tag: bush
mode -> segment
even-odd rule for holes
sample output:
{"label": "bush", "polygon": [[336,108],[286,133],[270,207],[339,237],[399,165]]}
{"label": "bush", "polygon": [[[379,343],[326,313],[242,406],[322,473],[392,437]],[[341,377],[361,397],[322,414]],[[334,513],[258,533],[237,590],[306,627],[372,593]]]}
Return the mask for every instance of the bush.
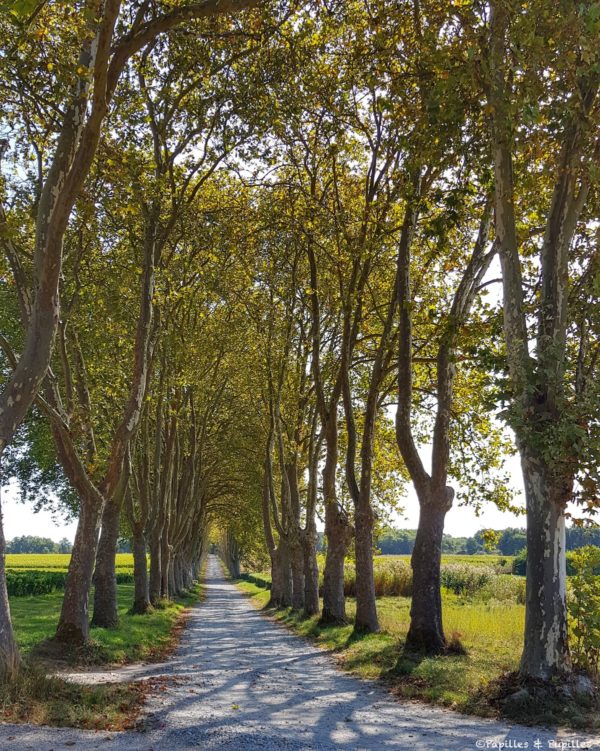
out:
{"label": "bush", "polygon": [[[64,589],[66,580],[67,572],[61,571],[19,570],[8,569],[6,575],[8,595],[14,597],[43,595]],[[116,572],[116,584],[130,584],[134,582],[133,573],[127,572]]]}
{"label": "bush", "polygon": [[492,568],[487,566],[474,566],[467,564],[448,564],[441,567],[441,583],[448,589],[458,595],[465,595],[469,596],[480,590],[492,580],[497,578]]}
{"label": "bush", "polygon": [[20,571],[7,570],[6,574],[7,588],[9,596],[29,596],[47,594],[64,589],[66,577],[66,572],[39,571],[32,570]]}
{"label": "bush", "polygon": [[482,588],[477,594],[477,599],[487,602],[496,601],[500,603],[512,602],[523,605],[525,605],[526,583],[524,578],[517,576],[500,574],[502,575],[496,575],[487,583]]}
{"label": "bush", "polygon": [[401,596],[408,597],[412,595],[412,571],[410,567],[406,562],[400,561],[393,561],[384,566],[375,566],[374,572],[375,586],[375,592],[377,597],[386,596]]}
{"label": "bush", "polygon": [[522,576],[526,576],[526,560],[527,552],[525,548],[513,559],[512,566],[512,573],[515,575]]}
{"label": "bush", "polygon": [[[513,559],[512,570],[513,574],[524,576],[526,575],[526,549],[524,549]],[[577,572],[577,565],[575,561],[580,550],[585,548],[579,548],[566,553],[566,571],[568,576],[574,576]],[[600,575],[600,564],[596,564],[592,572],[596,575]],[[597,546],[586,546],[589,548],[595,548],[600,550]]]}
{"label": "bush", "polygon": [[[402,561],[385,561],[380,564],[374,563],[374,584],[376,597],[391,596],[410,596],[412,592],[412,572],[410,566]],[[354,564],[346,564],[344,568],[344,592],[347,597],[356,597],[356,576]]]}
{"label": "bush", "polygon": [[571,649],[574,665],[596,675],[600,674],[600,577],[595,573],[600,567],[600,548],[593,546],[587,546],[573,552],[571,560],[575,573],[571,580],[570,594],[568,606],[571,623],[572,644]]}

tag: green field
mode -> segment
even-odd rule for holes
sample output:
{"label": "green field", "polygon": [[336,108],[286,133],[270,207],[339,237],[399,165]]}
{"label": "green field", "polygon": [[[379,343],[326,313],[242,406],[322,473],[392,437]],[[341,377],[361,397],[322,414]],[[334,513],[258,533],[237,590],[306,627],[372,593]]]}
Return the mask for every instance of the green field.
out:
{"label": "green field", "polygon": [[[494,554],[475,554],[471,555],[461,554],[444,554],[442,557],[442,564],[449,563],[465,563],[473,565],[483,565],[494,566],[501,565],[509,566],[515,556],[505,556]],[[374,556],[374,562],[384,561],[401,560],[410,563],[411,555],[378,555]]]}
{"label": "green field", "polygon": [[[11,569],[31,569],[47,571],[66,571],[71,558],[70,554],[6,554],[6,568]],[[121,553],[116,555],[116,568],[123,571],[133,571],[133,555],[129,553]]]}

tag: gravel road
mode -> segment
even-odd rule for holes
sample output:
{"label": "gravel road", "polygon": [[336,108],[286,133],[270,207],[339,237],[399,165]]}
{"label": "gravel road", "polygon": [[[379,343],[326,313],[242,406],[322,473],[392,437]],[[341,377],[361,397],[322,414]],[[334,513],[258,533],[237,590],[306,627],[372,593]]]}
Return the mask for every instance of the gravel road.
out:
{"label": "gravel road", "polygon": [[[547,731],[473,718],[418,703],[398,703],[379,686],[339,672],[330,656],[260,614],[234,586],[224,579],[218,560],[212,556],[207,567],[207,600],[194,609],[178,651],[168,663],[144,668],[144,676],[171,675],[174,679],[165,692],[158,692],[149,698],[146,709],[147,726],[145,732],[98,733],[23,725],[0,725],[0,749],[50,751],[71,747],[85,751],[98,748],[107,751],[178,751],[188,749],[244,751],[265,749],[269,751],[349,750],[382,751],[389,749],[464,751],[479,748],[529,749],[568,748],[600,748],[600,738]],[[87,681],[116,680],[118,674],[86,674]],[[129,679],[141,677],[139,667],[122,673]]]}

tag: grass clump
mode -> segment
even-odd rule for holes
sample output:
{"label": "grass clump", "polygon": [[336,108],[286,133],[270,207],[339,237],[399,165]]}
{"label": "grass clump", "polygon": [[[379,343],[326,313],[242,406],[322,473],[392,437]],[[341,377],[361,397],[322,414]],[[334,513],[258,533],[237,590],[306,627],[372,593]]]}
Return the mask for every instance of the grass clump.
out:
{"label": "grass clump", "polygon": [[67,682],[56,677],[48,677],[42,670],[31,665],[24,665],[16,676],[10,681],[0,685],[0,717],[3,722],[14,723],[31,722],[37,724],[90,729],[121,730],[134,727],[149,686],[141,683],[125,684],[80,685]]}

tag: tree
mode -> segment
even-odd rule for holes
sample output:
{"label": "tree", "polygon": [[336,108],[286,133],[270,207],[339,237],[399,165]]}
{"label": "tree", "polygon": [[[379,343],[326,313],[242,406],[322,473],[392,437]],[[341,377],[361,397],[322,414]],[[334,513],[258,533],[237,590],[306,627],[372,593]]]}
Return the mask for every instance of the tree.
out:
{"label": "tree", "polygon": [[[599,81],[596,46],[598,22],[590,5],[562,8],[553,16],[539,3],[523,12],[499,0],[492,5],[484,52],[485,68],[483,77],[488,103],[495,186],[495,230],[502,268],[506,354],[510,377],[507,417],[515,433],[521,458],[527,505],[527,583],[525,640],[520,669],[523,676],[546,680],[569,669],[566,598],[565,509],[573,496],[576,477],[585,469],[589,432],[586,428],[593,408],[588,400],[596,364],[588,359],[589,350],[598,347],[590,341],[587,325],[573,331],[575,310],[594,301],[584,281],[594,261],[586,251],[581,258],[575,248],[595,213],[585,214],[596,175],[590,168],[600,149],[596,103]],[[517,134],[519,127],[527,130],[526,140],[541,138],[535,161],[546,178],[541,196],[540,185],[530,186],[531,158]],[[518,45],[523,73],[515,77],[511,58]],[[518,229],[521,219],[529,230],[534,211],[538,229],[530,236]],[[540,32],[554,43],[541,54],[537,43]],[[530,120],[527,108],[533,99],[541,104]],[[528,277],[540,293],[528,300]],[[594,479],[588,475],[594,497]],[[535,258],[534,269],[526,259]]]}

